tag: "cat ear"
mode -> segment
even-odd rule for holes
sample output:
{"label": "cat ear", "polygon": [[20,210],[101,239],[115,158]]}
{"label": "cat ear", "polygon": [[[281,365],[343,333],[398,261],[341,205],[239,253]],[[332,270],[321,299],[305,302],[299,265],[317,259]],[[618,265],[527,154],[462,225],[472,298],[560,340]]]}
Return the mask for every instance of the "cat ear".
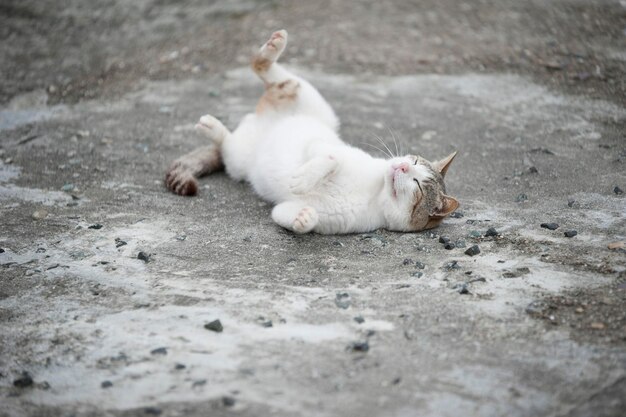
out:
{"label": "cat ear", "polygon": [[434,168],[435,169],[444,177],[451,163],[454,159],[457,154],[457,150],[442,160],[440,161],[435,162],[432,164]]}
{"label": "cat ear", "polygon": [[454,198],[443,194],[443,203],[441,209],[434,213],[430,214],[430,218],[437,219],[442,219],[450,214],[456,210],[459,206],[459,201]]}

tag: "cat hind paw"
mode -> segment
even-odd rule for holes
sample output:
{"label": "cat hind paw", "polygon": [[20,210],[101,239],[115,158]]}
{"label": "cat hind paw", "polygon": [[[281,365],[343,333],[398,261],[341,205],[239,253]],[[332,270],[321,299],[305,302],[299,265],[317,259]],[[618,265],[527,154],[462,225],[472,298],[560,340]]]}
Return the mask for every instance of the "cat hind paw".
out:
{"label": "cat hind paw", "polygon": [[292,230],[296,233],[302,234],[310,232],[318,223],[319,219],[317,212],[314,208],[310,207],[303,207],[299,212],[294,220],[292,224]]}
{"label": "cat hind paw", "polygon": [[184,196],[193,196],[197,194],[198,190],[198,183],[195,177],[183,167],[175,162],[166,173],[165,182],[166,187],[171,191],[176,194]]}

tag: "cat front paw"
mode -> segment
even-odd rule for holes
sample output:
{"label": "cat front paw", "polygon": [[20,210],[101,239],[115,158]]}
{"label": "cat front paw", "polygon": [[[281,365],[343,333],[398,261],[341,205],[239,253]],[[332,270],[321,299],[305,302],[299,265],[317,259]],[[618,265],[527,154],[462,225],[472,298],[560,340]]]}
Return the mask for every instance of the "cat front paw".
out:
{"label": "cat front paw", "polygon": [[296,233],[302,234],[310,232],[317,224],[319,220],[318,213],[314,208],[310,207],[305,207],[300,210],[292,224],[292,230]]}
{"label": "cat front paw", "polygon": [[306,172],[298,172],[290,178],[289,190],[292,194],[299,195],[305,194],[310,191],[315,187],[317,179],[312,177],[311,175]]}
{"label": "cat front paw", "polygon": [[195,126],[196,130],[201,133],[214,142],[221,143],[226,135],[228,134],[228,130],[224,126],[218,119],[208,114],[201,117],[199,121]]}

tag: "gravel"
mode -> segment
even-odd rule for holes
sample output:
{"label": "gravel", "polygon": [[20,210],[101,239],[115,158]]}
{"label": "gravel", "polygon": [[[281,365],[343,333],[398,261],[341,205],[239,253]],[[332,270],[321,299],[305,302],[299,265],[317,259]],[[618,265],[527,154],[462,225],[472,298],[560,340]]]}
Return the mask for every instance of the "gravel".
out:
{"label": "gravel", "polygon": [[569,230],[564,232],[564,236],[568,238],[571,238],[577,235],[579,233],[575,230]]}

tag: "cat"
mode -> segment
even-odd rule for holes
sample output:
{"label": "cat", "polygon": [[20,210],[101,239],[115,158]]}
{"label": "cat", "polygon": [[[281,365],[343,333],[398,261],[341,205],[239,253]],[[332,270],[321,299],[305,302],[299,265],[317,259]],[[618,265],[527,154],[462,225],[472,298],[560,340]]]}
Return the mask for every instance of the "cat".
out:
{"label": "cat", "polygon": [[202,116],[195,128],[211,140],[211,145],[197,149],[173,162],[166,174],[165,183],[168,189],[179,195],[195,195],[198,189],[197,178],[224,168],[231,178],[249,182],[260,197],[275,204],[270,216],[277,224],[296,233],[340,234],[372,231],[383,227],[391,231],[414,232],[436,227],[447,216],[457,209],[459,201],[445,194],[444,177],[457,152],[439,161],[430,162],[419,156],[411,155],[386,159],[377,158],[342,141],[337,134],[339,121],[331,107],[311,84],[282,67],[277,61],[287,45],[287,31],[274,32],[252,60],[252,68],[265,85],[265,91],[257,104],[255,113],[247,114],[232,133],[212,115]]}

